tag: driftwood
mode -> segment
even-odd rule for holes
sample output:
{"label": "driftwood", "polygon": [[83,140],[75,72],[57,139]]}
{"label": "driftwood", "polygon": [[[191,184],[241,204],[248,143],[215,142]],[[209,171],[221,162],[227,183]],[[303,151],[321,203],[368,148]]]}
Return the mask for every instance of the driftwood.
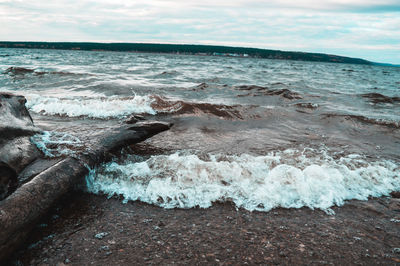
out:
{"label": "driftwood", "polygon": [[25,106],[26,101],[25,97],[11,94],[9,93],[0,93],[0,200],[1,200],[10,194],[18,184],[17,176],[21,171],[23,169],[33,161],[40,156],[40,153],[34,144],[30,142],[29,138],[34,134],[41,132],[40,128],[35,127],[32,119],[28,111]]}
{"label": "driftwood", "polygon": [[[5,259],[24,241],[31,230],[40,217],[63,195],[76,185],[84,181],[84,176],[89,172],[88,168],[94,167],[98,164],[107,160],[111,157],[110,153],[129,145],[142,141],[158,133],[170,128],[171,124],[160,122],[148,122],[144,121],[133,125],[124,125],[117,129],[110,129],[110,131],[105,133],[90,145],[89,149],[83,153],[77,154],[73,157],[53,159],[36,158],[36,160],[22,170],[16,171],[4,162],[0,167],[3,172],[15,178],[16,173],[18,176],[18,180],[30,180],[19,187],[16,191],[0,202],[0,261]],[[28,125],[32,132],[37,132],[37,129]]]}

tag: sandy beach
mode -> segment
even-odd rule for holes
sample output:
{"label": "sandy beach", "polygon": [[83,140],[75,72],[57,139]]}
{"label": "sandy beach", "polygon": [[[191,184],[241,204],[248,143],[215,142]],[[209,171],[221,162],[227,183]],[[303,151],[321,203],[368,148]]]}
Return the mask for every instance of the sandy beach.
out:
{"label": "sandy beach", "polygon": [[184,265],[208,265],[254,265],[258,264],[277,265],[349,265],[397,265],[400,261],[400,199],[396,198],[371,199],[367,202],[351,201],[341,208],[334,208],[336,215],[328,215],[322,211],[305,208],[297,209],[276,209],[268,213],[237,210],[231,203],[217,204],[208,209],[165,209],[138,202],[122,203],[120,199],[103,197],[79,192],[75,192],[62,199],[38,225],[24,248],[15,253],[10,263],[28,265],[140,265],[144,264],[167,265],[175,264]]}

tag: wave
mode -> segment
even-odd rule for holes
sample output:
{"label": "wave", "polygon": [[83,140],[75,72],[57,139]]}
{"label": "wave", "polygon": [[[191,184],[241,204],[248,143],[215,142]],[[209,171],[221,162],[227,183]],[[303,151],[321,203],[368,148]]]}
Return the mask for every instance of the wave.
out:
{"label": "wave", "polygon": [[38,71],[34,69],[32,69],[21,67],[9,67],[2,73],[4,74],[8,74],[12,76],[22,76],[26,74],[33,74],[39,76],[51,74],[49,75],[54,75],[69,76],[74,75],[72,76],[79,75],[85,75],[87,74],[78,73],[74,73],[62,71]]}
{"label": "wave", "polygon": [[310,109],[315,109],[319,108],[319,104],[313,103],[299,103],[295,104],[296,107]]}
{"label": "wave", "polygon": [[4,74],[15,75],[24,75],[29,73],[33,73],[35,71],[32,69],[30,69],[22,67],[8,67],[4,72]]}
{"label": "wave", "polygon": [[177,75],[180,73],[178,71],[174,70],[172,71],[164,71],[158,75],[164,76]]}
{"label": "wave", "polygon": [[365,98],[369,99],[372,103],[376,104],[381,103],[391,103],[391,104],[395,103],[400,102],[400,97],[391,97],[387,96],[377,93],[368,93],[364,94],[361,94],[362,97]]}
{"label": "wave", "polygon": [[[27,99],[27,106],[31,111],[45,115],[53,115],[73,117],[79,117],[83,116],[93,118],[107,119],[110,118],[122,118],[134,114],[148,114],[153,115],[157,114],[190,115],[200,116],[205,114],[208,115],[213,115],[223,119],[243,120],[247,109],[257,107],[255,106],[229,105],[208,103],[184,101],[185,100],[172,100],[155,95],[135,96],[126,97],[116,96],[107,97],[101,96],[75,96],[61,98],[59,97],[46,97],[35,94],[30,95],[26,95]],[[247,114],[245,118],[258,118],[258,114]]]}
{"label": "wave", "polygon": [[338,114],[324,114],[323,116],[327,118],[334,117],[345,118],[343,119],[349,120],[353,120],[364,123],[376,125],[389,127],[393,128],[398,129],[400,128],[400,121],[387,120],[383,119],[379,119],[371,118],[360,115],[339,114]]}
{"label": "wave", "polygon": [[198,115],[209,114],[225,119],[244,119],[242,109],[246,107],[238,105],[231,105],[218,104],[195,102],[191,102],[180,100],[169,100],[162,98],[158,96],[151,96],[154,100],[151,105],[153,109],[157,110],[158,113],[166,113],[182,115],[185,114]]}
{"label": "wave", "polygon": [[191,89],[194,91],[204,90],[209,87],[209,84],[208,84],[204,82],[201,83]]}
{"label": "wave", "polygon": [[170,155],[156,155],[142,162],[127,161],[120,163],[113,162],[105,164],[100,168],[92,171],[86,178],[88,190],[93,193],[104,193],[110,196],[121,194],[124,198],[124,202],[137,200],[167,208],[191,208],[195,207],[208,208],[215,202],[232,202],[239,208],[243,208],[250,211],[268,211],[276,207],[291,208],[308,207],[312,209],[318,208],[332,214],[330,207],[343,205],[345,201],[353,199],[366,200],[370,197],[375,197],[387,195],[391,192],[400,190],[400,169],[398,165],[389,161],[379,161],[369,162],[360,155],[350,155],[335,159],[326,152],[308,149],[303,151],[289,150],[273,153],[263,156],[253,156],[245,154],[238,156],[228,156],[219,154],[205,154],[201,155],[178,153]]}
{"label": "wave", "polygon": [[[287,99],[291,100],[298,99],[302,99],[303,97],[298,93],[285,88],[286,89],[271,89],[271,88],[254,85],[243,85],[235,87],[237,90],[246,91],[252,91],[247,94],[243,95],[239,95],[240,97],[249,96],[280,96]],[[285,85],[280,83],[274,83],[276,84],[271,84],[274,85]]]}
{"label": "wave", "polygon": [[168,78],[172,78],[177,76],[181,74],[178,71],[174,70],[171,71],[163,71],[163,72],[152,75],[150,76],[153,78],[164,78],[162,79]]}
{"label": "wave", "polygon": [[156,112],[151,106],[153,99],[148,96],[142,96],[120,97],[116,96],[106,97],[68,97],[64,98],[50,97],[43,97],[39,95],[27,95],[27,108],[36,113],[40,113],[46,115],[54,115],[74,117],[86,116],[92,118],[99,118],[103,119],[112,118],[122,118],[132,114],[141,114],[145,113],[154,115]]}
{"label": "wave", "polygon": [[37,134],[31,137],[30,139],[45,156],[49,158],[64,156],[73,156],[77,150],[80,150],[84,148],[84,143],[76,137],[66,133],[50,131],[44,131],[40,134]]}
{"label": "wave", "polygon": [[69,76],[75,76],[88,75],[90,74],[75,73],[60,71],[35,71],[34,74],[39,76],[46,75],[52,75]]}

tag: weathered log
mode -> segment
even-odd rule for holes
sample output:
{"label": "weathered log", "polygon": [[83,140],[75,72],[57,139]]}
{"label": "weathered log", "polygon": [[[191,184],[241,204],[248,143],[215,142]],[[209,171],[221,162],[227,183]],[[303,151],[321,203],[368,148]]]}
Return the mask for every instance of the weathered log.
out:
{"label": "weathered log", "polygon": [[0,161],[0,200],[6,197],[13,185],[14,187],[16,183],[17,185],[17,175],[15,171],[5,163]]}
{"label": "weathered log", "polygon": [[0,201],[7,196],[17,187],[18,183],[15,179],[15,175],[18,175],[24,168],[41,155],[39,151],[34,144],[31,143],[29,139],[31,135],[41,132],[39,128],[35,127],[32,119],[25,105],[26,101],[25,97],[3,92],[0,95],[0,169]]}
{"label": "weathered log", "polygon": [[172,124],[164,122],[152,121],[143,121],[137,123],[133,125],[124,125],[121,127],[110,131],[97,138],[95,142],[91,144],[88,150],[84,156],[82,156],[82,160],[88,165],[92,167],[100,161],[104,161],[111,156],[110,152],[142,141],[170,128]]}
{"label": "weathered log", "polygon": [[[98,164],[111,158],[111,152],[144,140],[162,131],[169,129],[171,125],[167,123],[157,122],[141,122],[134,125],[123,125],[119,128],[113,128],[88,144],[88,149],[84,152],[76,154],[72,157],[51,159],[45,159],[29,138],[34,134],[42,131],[33,125],[33,121],[25,105],[26,101],[25,97],[6,93],[0,93],[0,201],[0,240],[0,261],[4,259],[23,242],[37,220],[63,195],[70,189],[84,180],[84,176],[88,173],[88,168],[94,167]],[[14,193],[2,200],[6,196],[18,186]]]}
{"label": "weathered log", "polygon": [[27,99],[23,96],[11,94],[10,93],[0,92],[0,143],[6,140],[12,139],[19,136],[28,136],[40,132],[40,129],[34,126],[33,121],[25,105]]}
{"label": "weathered log", "polygon": [[10,254],[14,249],[18,247],[28,234],[35,222],[59,197],[67,192],[73,184],[77,182],[79,178],[85,175],[89,171],[77,159],[71,158],[67,158],[38,175],[29,182],[19,188],[7,198],[0,203],[0,261]]}
{"label": "weathered log", "polygon": [[88,167],[93,167],[109,158],[111,152],[131,144],[137,143],[165,130],[169,129],[171,125],[167,123],[157,122],[143,122],[133,126],[129,124],[118,129],[114,129],[106,133],[96,141],[88,150],[85,154],[80,155],[76,158],[69,157],[59,162],[50,162],[49,165],[56,163],[39,174],[33,169],[40,169],[40,166],[36,166],[29,170],[26,178],[30,178],[29,173],[32,175],[38,174],[31,180],[20,187],[6,199],[0,202],[0,261],[9,255],[25,240],[27,235],[34,225],[37,220],[63,195],[73,187],[83,181],[83,177],[88,173]]}

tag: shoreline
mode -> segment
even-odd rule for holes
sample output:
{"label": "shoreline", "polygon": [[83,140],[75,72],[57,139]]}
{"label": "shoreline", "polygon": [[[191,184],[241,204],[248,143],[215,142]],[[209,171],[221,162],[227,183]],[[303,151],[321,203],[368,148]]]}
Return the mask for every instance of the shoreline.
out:
{"label": "shoreline", "polygon": [[242,209],[238,210],[230,203],[217,203],[207,209],[166,209],[140,202],[130,202],[124,204],[116,197],[109,199],[105,197],[76,191],[64,196],[38,224],[23,248],[13,254],[9,262],[33,265],[93,265],[150,264],[224,264],[228,265],[245,264],[330,264],[395,265],[400,263],[400,199],[387,197],[371,199],[367,201],[352,200],[340,207],[334,207],[335,215],[327,215],[324,211],[305,208],[297,209],[275,209],[268,212],[250,212]]}
{"label": "shoreline", "polygon": [[0,48],[33,49],[67,50],[72,51],[97,51],[101,52],[108,51],[131,52],[152,52],[164,54],[180,54],[206,56],[217,56],[241,58],[249,58],[270,59],[287,60],[317,62],[340,63],[366,65],[374,65],[375,63],[364,59],[345,56],[314,52],[286,51],[269,49],[245,47],[224,46],[214,45],[190,44],[176,44],[154,43],[116,43],[82,42],[56,42],[0,41]]}

